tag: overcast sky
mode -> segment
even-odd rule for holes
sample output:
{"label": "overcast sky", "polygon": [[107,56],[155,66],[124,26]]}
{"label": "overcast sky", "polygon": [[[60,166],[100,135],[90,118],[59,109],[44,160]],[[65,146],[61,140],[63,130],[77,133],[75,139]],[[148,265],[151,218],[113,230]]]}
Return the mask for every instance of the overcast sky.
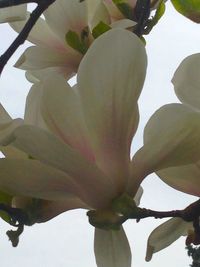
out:
{"label": "overcast sky", "polygon": [[[85,211],[78,210],[76,211],[71,211],[59,216],[47,223],[26,228],[23,235],[20,240],[19,248],[12,248],[5,234],[6,230],[10,229],[10,226],[0,221],[0,263],[2,267],[26,266],[33,267],[96,267],[93,251],[93,227],[88,224]],[[147,39],[148,67],[148,71],[144,89],[140,101],[140,126],[138,130],[137,135],[134,139],[134,150],[138,149],[142,143],[142,136],[143,128],[148,119],[158,108],[164,104],[174,102],[178,102],[174,94],[172,85],[170,81],[176,68],[185,57],[189,55],[200,51],[200,29],[199,25],[193,23],[176,13],[168,2],[166,13],[164,17]],[[161,222],[153,219],[146,219],[137,224],[133,221],[125,222],[125,228],[127,232],[132,250],[134,267],[188,267],[191,261],[187,256],[185,249],[185,238],[181,238],[173,245],[161,252],[155,254],[150,263],[145,262],[146,241],[151,231]],[[23,116],[25,98],[27,93],[30,88],[30,84],[25,80],[23,71],[14,69],[12,66],[24,49],[23,46],[10,61],[8,65],[5,69],[0,80],[0,100],[9,113],[14,117]],[[189,204],[195,198],[172,189],[160,181],[155,175],[150,175],[143,184],[144,191],[141,206],[148,208],[166,210],[182,208]],[[1,39],[0,50],[1,54],[16,35],[7,25],[0,25],[0,33]]]}

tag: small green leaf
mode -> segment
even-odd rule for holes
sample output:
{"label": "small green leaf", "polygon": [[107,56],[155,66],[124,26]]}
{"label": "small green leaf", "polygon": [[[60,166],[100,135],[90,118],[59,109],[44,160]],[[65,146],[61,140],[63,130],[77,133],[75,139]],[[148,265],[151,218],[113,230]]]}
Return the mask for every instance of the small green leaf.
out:
{"label": "small green leaf", "polygon": [[111,29],[111,27],[105,23],[101,21],[93,28],[92,33],[92,34],[95,39],[104,33]]}
{"label": "small green leaf", "polygon": [[124,17],[129,19],[133,19],[133,11],[131,7],[132,6],[130,6],[122,0],[112,0],[113,2],[119,10],[124,16]]}
{"label": "small green leaf", "polygon": [[161,1],[156,11],[155,15],[153,19],[154,20],[154,24],[155,26],[163,15],[164,15],[165,11],[166,7],[165,9],[165,5],[164,1]]}
{"label": "small green leaf", "polygon": [[193,21],[193,22],[200,23],[200,1],[198,0],[171,0],[172,3],[175,8],[179,13]]}
{"label": "small green leaf", "polygon": [[81,40],[79,36],[76,32],[69,30],[66,35],[65,38],[68,45],[79,52],[84,55],[87,51],[88,48],[83,40]]}

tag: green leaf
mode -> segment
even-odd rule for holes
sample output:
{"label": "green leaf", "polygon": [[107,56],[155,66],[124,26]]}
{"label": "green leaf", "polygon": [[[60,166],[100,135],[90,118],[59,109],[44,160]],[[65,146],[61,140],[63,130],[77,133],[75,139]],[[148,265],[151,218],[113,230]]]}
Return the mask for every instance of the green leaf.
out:
{"label": "green leaf", "polygon": [[171,1],[175,8],[179,13],[193,21],[193,22],[200,23],[200,1],[198,0],[171,0]]}
{"label": "green leaf", "polygon": [[113,2],[119,10],[124,16],[124,17],[129,19],[133,19],[133,11],[131,7],[132,6],[130,6],[122,0],[112,0]]}
{"label": "green leaf", "polygon": [[101,21],[93,28],[92,33],[92,34],[95,39],[104,33],[111,29],[111,27],[105,23]]}
{"label": "green leaf", "polygon": [[85,40],[80,39],[79,35],[76,32],[69,30],[66,35],[65,38],[68,45],[77,51],[84,55],[87,51],[88,48],[84,41]]}
{"label": "green leaf", "polygon": [[164,15],[166,7],[165,9],[165,4],[162,0],[158,7],[156,11],[155,15],[153,19],[154,20],[154,24],[155,26],[163,15]]}

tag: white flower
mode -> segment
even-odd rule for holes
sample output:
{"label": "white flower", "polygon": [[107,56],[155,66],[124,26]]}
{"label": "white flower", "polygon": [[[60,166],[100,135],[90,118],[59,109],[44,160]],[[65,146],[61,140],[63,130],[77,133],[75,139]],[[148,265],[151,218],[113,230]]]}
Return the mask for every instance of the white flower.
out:
{"label": "white flower", "polygon": [[[66,78],[70,78],[76,72],[83,55],[78,51],[68,45],[66,39],[66,34],[70,31],[75,32],[80,40],[84,31],[87,31],[89,17],[92,10],[89,9],[87,0],[81,2],[78,0],[56,0],[44,13],[44,20],[41,16],[28,36],[28,40],[34,44],[34,46],[28,47],[16,63],[15,66],[22,69],[27,70],[27,78],[32,82],[36,82],[44,76],[46,72],[53,71],[63,74]],[[15,31],[20,32],[23,27],[25,22],[15,22],[10,24]],[[27,12],[27,20],[29,16]],[[86,35],[86,43],[88,38]]]}
{"label": "white flower", "polygon": [[[185,112],[186,110],[186,105],[189,112],[191,112],[187,115],[191,117],[191,124],[195,119],[200,124],[199,116],[200,112],[200,54],[194,54],[184,59],[183,61],[177,69],[172,80],[176,95],[183,104],[183,105],[178,104],[180,111]],[[185,162],[184,166],[169,167],[160,171],[156,172],[163,181],[172,187],[180,191],[196,196],[200,197],[200,162],[199,160],[189,164]],[[191,237],[191,233],[193,228],[192,223],[188,223],[178,218],[173,218],[162,224],[153,231],[149,237],[148,242],[146,260],[151,260],[153,253],[161,250],[168,246],[180,237],[180,236],[189,234],[189,238]],[[194,128],[194,132],[190,134],[192,139],[196,134],[196,138],[200,139],[199,133]],[[186,129],[181,135],[189,135]],[[173,116],[177,116],[176,110],[174,110]],[[176,157],[180,158],[182,154],[177,154]],[[188,153],[188,151],[182,151],[182,153]],[[175,137],[180,139],[180,136]]]}
{"label": "white flower", "polygon": [[25,20],[26,18],[26,13],[27,5],[25,4],[24,4],[17,6],[13,6],[6,8],[0,8],[0,23],[3,23],[17,21]]}
{"label": "white flower", "polygon": [[[86,0],[81,2],[78,0],[56,0],[44,13],[44,18],[40,17],[31,31],[27,39],[35,46],[28,47],[15,64],[16,67],[27,71],[26,76],[29,81],[35,83],[42,79],[50,71],[59,73],[69,80],[76,72],[85,52],[93,41],[92,30],[101,20],[109,24],[110,20],[109,15],[107,11],[102,11],[102,5],[99,6],[99,0]],[[79,40],[79,45],[72,37],[73,42],[79,47],[75,48],[67,42],[66,35],[69,31],[73,32]],[[118,27],[125,28],[133,26],[135,23],[129,20],[124,20],[119,24],[114,25],[111,27]],[[10,26],[17,32],[21,31],[26,21],[10,23]],[[29,17],[29,13],[27,13],[27,20]],[[98,7],[98,12],[94,12]]]}
{"label": "white flower", "polygon": [[[197,137],[200,133],[200,114],[191,121],[191,109],[179,104],[168,105],[156,113],[148,124],[148,139],[143,147],[130,160],[130,146],[138,125],[138,112],[137,101],[143,86],[146,70],[146,55],[144,46],[140,39],[131,32],[121,29],[113,29],[100,36],[91,46],[81,62],[78,70],[77,85],[72,89],[62,76],[49,74],[42,82],[34,85],[29,94],[28,99],[30,110],[26,112],[29,119],[37,122],[38,126],[28,124],[22,120],[14,120],[0,125],[0,144],[5,148],[13,147],[28,155],[33,159],[16,159],[6,158],[0,160],[0,189],[15,196],[23,196],[61,203],[59,207],[70,209],[80,207],[97,210],[109,210],[113,200],[125,193],[134,198],[141,182],[147,175],[159,169],[191,163],[200,159],[200,141]],[[99,267],[119,267],[130,267],[131,261],[131,256],[127,239],[122,228],[118,231],[104,231],[96,230],[95,247],[97,263]],[[111,248],[100,252],[103,243]],[[119,257],[117,261],[111,254]],[[42,125],[48,126],[46,131]]]}

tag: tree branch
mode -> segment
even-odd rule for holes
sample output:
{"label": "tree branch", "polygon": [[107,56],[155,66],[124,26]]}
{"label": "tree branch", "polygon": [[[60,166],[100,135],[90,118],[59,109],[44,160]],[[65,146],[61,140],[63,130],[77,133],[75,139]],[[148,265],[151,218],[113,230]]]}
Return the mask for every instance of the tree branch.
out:
{"label": "tree branch", "polygon": [[22,30],[13,42],[5,52],[0,58],[0,76],[4,68],[8,61],[18,48],[18,47],[24,43],[28,36],[30,32],[34,25],[37,21],[41,15],[50,5],[56,1],[57,0],[40,0],[39,2],[38,0],[38,5],[35,9],[31,14],[30,17]]}
{"label": "tree branch", "polygon": [[40,0],[0,0],[0,8],[4,8],[9,7],[20,5],[22,4],[33,3],[39,4]]}

